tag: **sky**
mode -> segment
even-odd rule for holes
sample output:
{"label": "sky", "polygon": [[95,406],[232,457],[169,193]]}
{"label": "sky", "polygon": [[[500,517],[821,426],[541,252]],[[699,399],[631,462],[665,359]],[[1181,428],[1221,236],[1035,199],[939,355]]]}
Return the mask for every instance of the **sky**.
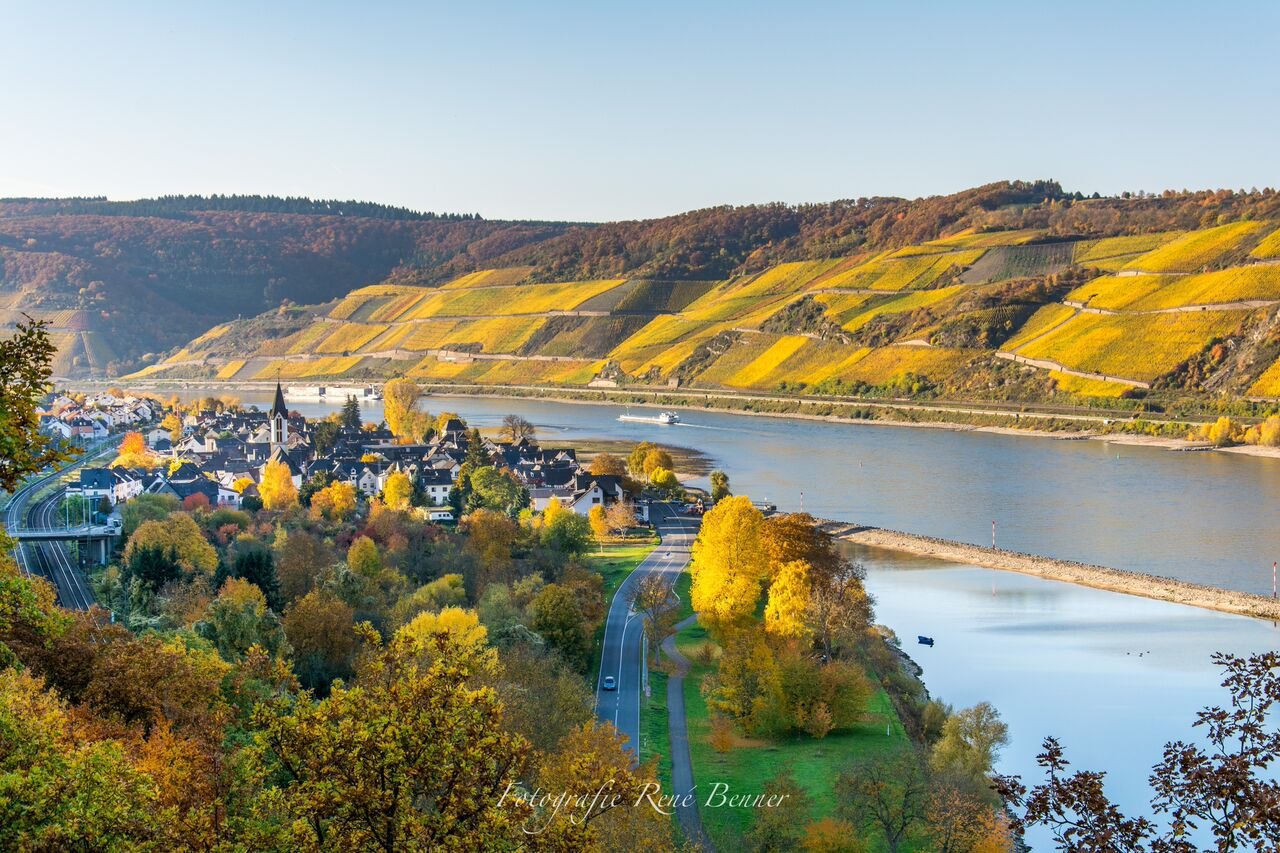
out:
{"label": "sky", "polygon": [[1246,188],[1280,185],[1280,2],[1103,2],[698,2],[495,3],[491,2],[85,2],[0,0],[0,196],[102,195],[123,199],[174,193],[253,193],[367,200],[432,211],[479,212],[483,217],[595,221],[652,217],[719,204],[944,194],[995,180],[1053,178],[1083,193],[1192,188]]}

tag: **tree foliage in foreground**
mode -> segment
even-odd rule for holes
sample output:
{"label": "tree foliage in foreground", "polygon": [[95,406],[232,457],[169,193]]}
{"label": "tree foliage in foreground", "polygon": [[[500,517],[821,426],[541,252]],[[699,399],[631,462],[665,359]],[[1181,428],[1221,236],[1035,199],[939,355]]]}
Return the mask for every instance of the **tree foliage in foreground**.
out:
{"label": "tree foliage in foreground", "polygon": [[0,491],[13,492],[24,477],[37,472],[63,457],[49,437],[39,432],[39,417],[36,412],[40,397],[48,391],[52,360],[56,348],[50,341],[45,322],[29,318],[18,323],[14,334],[0,341]]}
{"label": "tree foliage in foreground", "polygon": [[1196,831],[1212,836],[1217,851],[1274,851],[1280,848],[1280,785],[1274,774],[1280,755],[1280,729],[1270,715],[1280,696],[1280,652],[1270,651],[1245,658],[1219,653],[1212,657],[1225,673],[1222,683],[1231,698],[1226,707],[1212,707],[1199,712],[1193,726],[1204,733],[1201,742],[1176,741],[1169,743],[1151,775],[1153,818],[1126,816],[1104,791],[1105,772],[1072,770],[1061,743],[1048,737],[1037,763],[1047,772],[1045,781],[1028,790],[1018,777],[997,777],[997,789],[1016,811],[1015,827],[1040,826],[1048,828],[1060,849],[1132,851],[1136,853],[1192,853],[1198,849],[1187,833]]}

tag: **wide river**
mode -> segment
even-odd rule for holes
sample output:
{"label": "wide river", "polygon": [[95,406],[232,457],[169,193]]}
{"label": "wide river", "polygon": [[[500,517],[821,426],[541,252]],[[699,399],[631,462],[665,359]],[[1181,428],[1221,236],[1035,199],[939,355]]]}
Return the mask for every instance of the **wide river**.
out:
{"label": "wide river", "polygon": [[[994,519],[1002,547],[1269,594],[1272,561],[1280,557],[1280,528],[1274,516],[1280,492],[1280,460],[950,430],[838,423],[681,411],[686,423],[671,427],[616,421],[621,407],[461,397],[427,399],[431,411],[454,410],[477,426],[494,426],[514,411],[533,421],[544,445],[589,438],[656,441],[697,449],[729,473],[734,491],[821,516],[988,545]],[[1147,800],[1146,778],[1167,740],[1190,737],[1194,711],[1225,698],[1208,655],[1215,650],[1242,654],[1277,647],[1277,628],[1271,623],[1007,573],[858,548],[880,621],[892,628],[922,667],[931,694],[959,707],[990,700],[1010,725],[1012,735],[999,769],[1038,779],[1035,756],[1044,735],[1058,736],[1076,767],[1108,770],[1108,790],[1126,809],[1141,809]],[[332,405],[299,403],[290,406],[310,416],[328,412]],[[932,649],[914,644],[917,633],[936,638]],[[270,404],[269,396],[245,395],[245,403]],[[1035,849],[1048,849],[1043,835],[1034,835]],[[365,412],[370,420],[382,415],[375,405]]]}

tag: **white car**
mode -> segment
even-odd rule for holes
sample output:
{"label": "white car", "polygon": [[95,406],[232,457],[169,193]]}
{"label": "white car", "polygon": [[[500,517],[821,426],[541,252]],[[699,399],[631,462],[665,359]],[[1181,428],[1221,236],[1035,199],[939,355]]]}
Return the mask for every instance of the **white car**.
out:
{"label": "white car", "polygon": [[616,682],[614,676],[606,676],[603,680],[602,686],[603,690],[609,691],[616,690]]}

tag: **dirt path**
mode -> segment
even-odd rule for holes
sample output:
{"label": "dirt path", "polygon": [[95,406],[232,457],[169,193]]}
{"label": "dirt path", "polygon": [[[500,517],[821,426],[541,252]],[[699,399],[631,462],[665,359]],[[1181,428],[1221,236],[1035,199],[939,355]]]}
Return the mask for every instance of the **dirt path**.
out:
{"label": "dirt path", "polygon": [[1221,303],[1206,303],[1158,309],[1136,310],[1117,310],[1093,307],[1081,302],[1072,300],[1064,300],[1062,304],[1082,312],[1101,315],[1146,315],[1188,313],[1196,313],[1204,311],[1249,310],[1278,304],[1276,300],[1243,300]]}
{"label": "dirt path", "polygon": [[[662,648],[675,667],[667,682],[668,723],[672,757],[672,793],[678,797],[695,791],[688,735],[688,729],[683,690],[684,680],[690,668],[690,661],[677,649],[674,634],[663,641]],[[705,833],[699,814],[696,797],[691,797],[691,806],[677,806],[677,816],[686,837],[704,850],[713,852],[715,848]],[[677,633],[696,622],[696,615],[687,618],[674,626]]]}
{"label": "dirt path", "polygon": [[1043,369],[1052,370],[1068,375],[1091,379],[1096,379],[1125,385],[1136,388],[1149,389],[1151,385],[1146,382],[1075,370],[1069,368],[1057,362],[1046,359],[1034,359],[1008,352],[996,352],[996,357]]}

